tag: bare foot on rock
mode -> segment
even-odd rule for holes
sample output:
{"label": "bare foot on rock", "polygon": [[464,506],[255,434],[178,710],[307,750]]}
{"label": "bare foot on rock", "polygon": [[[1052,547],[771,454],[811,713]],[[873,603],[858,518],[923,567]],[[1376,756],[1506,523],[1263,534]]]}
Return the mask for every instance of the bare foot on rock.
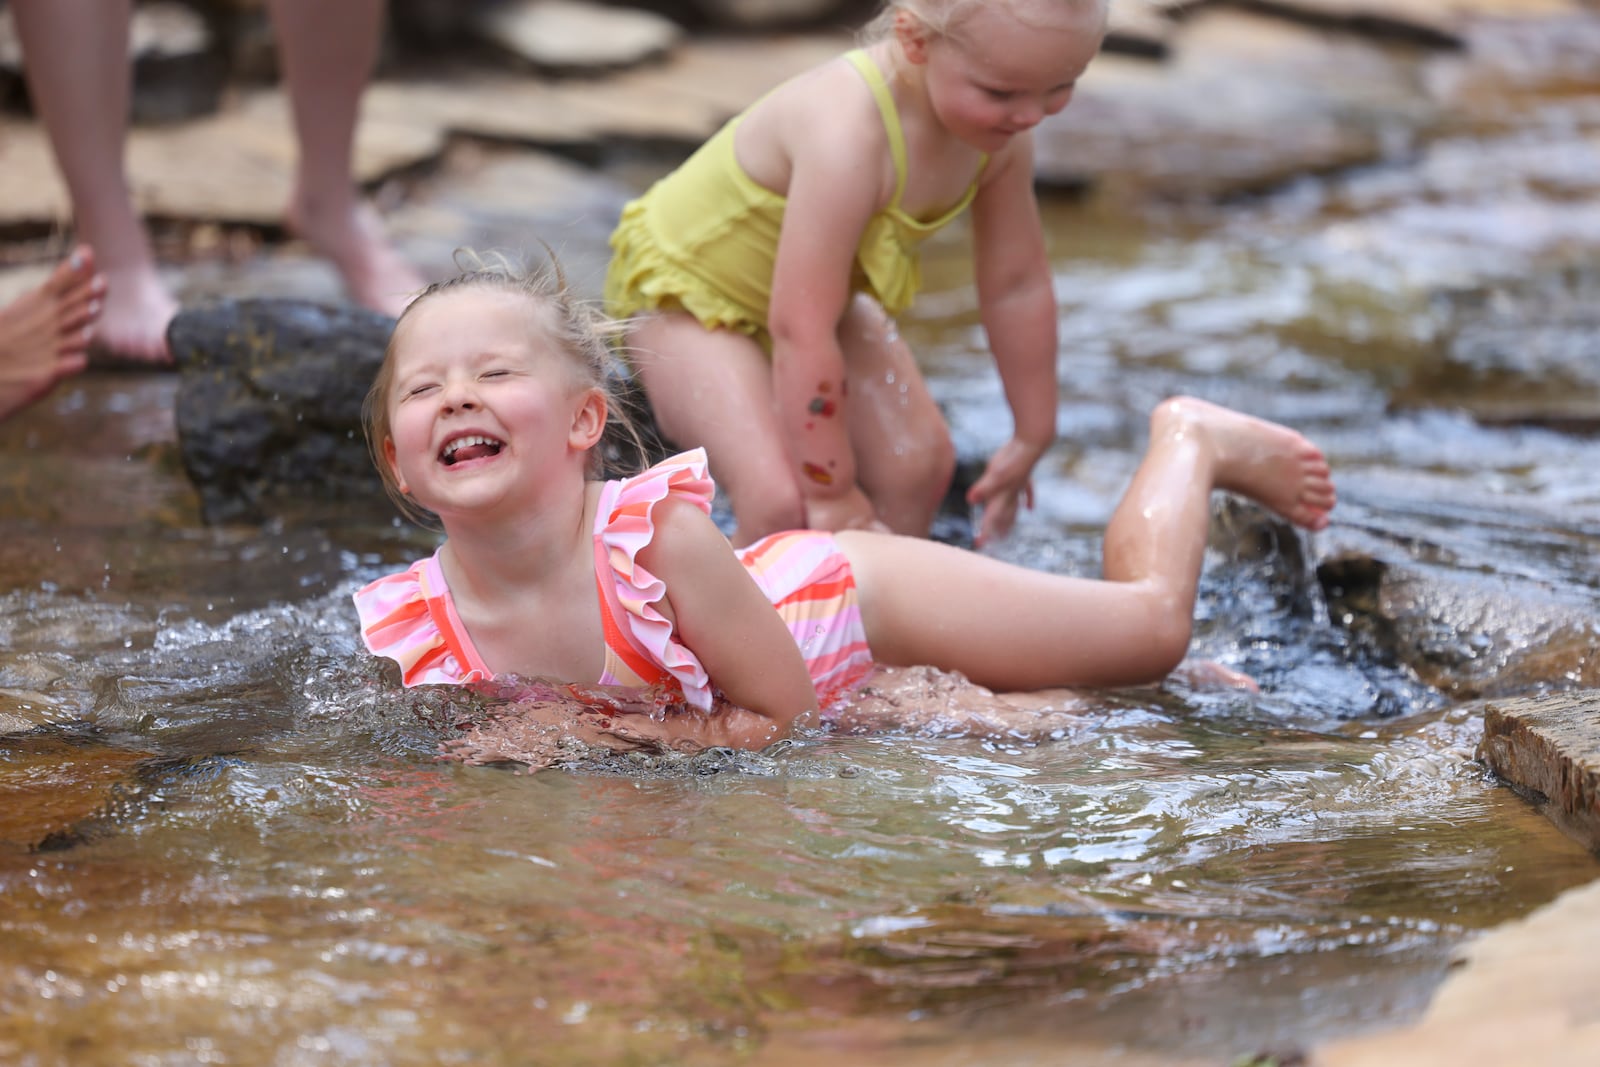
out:
{"label": "bare foot on rock", "polygon": [[41,283],[0,309],[0,418],[6,417],[44,396],[62,379],[83,370],[97,321],[104,311],[108,282],[96,271],[93,253],[87,246],[80,246]]}
{"label": "bare foot on rock", "polygon": [[167,329],[180,307],[162,282],[153,264],[144,263],[125,269],[106,269],[106,295],[91,346],[96,359],[118,364],[166,366],[174,362],[166,340]]}

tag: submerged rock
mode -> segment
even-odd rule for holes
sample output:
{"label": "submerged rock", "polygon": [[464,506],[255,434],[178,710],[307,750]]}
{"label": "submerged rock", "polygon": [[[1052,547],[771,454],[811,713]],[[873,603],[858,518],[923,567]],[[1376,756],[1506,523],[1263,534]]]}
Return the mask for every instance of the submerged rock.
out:
{"label": "submerged rock", "polygon": [[1501,575],[1467,574],[1411,558],[1382,559],[1358,552],[1344,552],[1318,564],[1318,577],[1326,591],[1331,619],[1347,628],[1364,645],[1414,673],[1422,682],[1456,699],[1520,695],[1541,690],[1600,685],[1600,657],[1594,655],[1600,624],[1588,602],[1541,583]]}

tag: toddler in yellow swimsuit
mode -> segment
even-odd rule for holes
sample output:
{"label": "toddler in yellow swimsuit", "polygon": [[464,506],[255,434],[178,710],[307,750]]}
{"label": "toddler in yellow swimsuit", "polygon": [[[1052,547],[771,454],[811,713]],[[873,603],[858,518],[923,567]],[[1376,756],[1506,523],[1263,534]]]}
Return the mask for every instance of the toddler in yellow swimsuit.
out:
{"label": "toddler in yellow swimsuit", "polygon": [[1057,391],[1056,305],[1033,190],[1032,126],[1063,108],[1103,37],[1108,0],[890,0],[867,31],[868,44],[785,82],[730,122],[679,168],[626,207],[614,235],[605,295],[609,315],[630,320],[626,348],[665,437],[681,448],[703,447],[733,507],[738,545],[786,528],[875,528],[925,536],[955,468],[949,431],[891,317],[909,306],[919,286],[917,245],[971,205],[976,279],[981,314],[1014,418],[1013,437],[992,456],[968,498],[982,509],[979,543],[1007,533],[1030,494],[1031,470],[1054,438]]}

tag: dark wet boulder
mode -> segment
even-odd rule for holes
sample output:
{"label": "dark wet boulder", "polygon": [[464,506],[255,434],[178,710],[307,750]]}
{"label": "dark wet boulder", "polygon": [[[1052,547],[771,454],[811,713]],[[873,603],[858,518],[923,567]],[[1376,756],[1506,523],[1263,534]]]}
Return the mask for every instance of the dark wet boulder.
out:
{"label": "dark wet boulder", "polygon": [[[335,306],[290,299],[227,300],[182,311],[169,328],[168,337],[181,377],[176,404],[176,424],[183,467],[199,492],[207,522],[257,522],[274,516],[315,521],[366,520],[395,513],[367,450],[361,415],[363,401],[378,372],[395,320],[354,306]],[[607,476],[632,473],[672,450],[660,440],[647,402],[620,370],[609,388],[638,433],[637,443],[620,426],[601,445]]]}
{"label": "dark wet boulder", "polygon": [[172,323],[168,336],[181,378],[175,410],[182,464],[201,495],[207,521],[254,521],[304,503],[322,501],[388,507],[367,451],[361,424],[361,404],[378,370],[394,319],[364,309],[288,300],[253,299],[224,302],[183,310]]}

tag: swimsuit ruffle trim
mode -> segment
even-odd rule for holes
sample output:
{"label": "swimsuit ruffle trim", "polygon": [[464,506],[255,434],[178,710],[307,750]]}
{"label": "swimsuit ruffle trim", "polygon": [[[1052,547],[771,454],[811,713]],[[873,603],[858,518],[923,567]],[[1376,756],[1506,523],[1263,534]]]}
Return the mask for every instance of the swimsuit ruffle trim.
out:
{"label": "swimsuit ruffle trim", "polygon": [[686,701],[694,707],[709,711],[714,701],[709,676],[695,654],[677,640],[672,623],[655,608],[666,594],[665,584],[638,562],[638,553],[651,543],[655,531],[653,513],[656,506],[671,496],[691,502],[709,515],[715,488],[708,471],[704,449],[695,449],[669,458],[639,474],[620,481],[598,535],[605,550],[617,600],[623,611],[617,622],[649,658],[666,670],[682,689]]}
{"label": "swimsuit ruffle trim", "polygon": [[662,250],[652,236],[645,215],[648,206],[642,198],[626,204],[609,242],[613,252],[612,267],[605,284],[606,315],[619,320],[658,311],[683,310],[708,329],[725,328],[762,340],[764,333],[764,313],[757,313],[711,291],[705,283],[698,280]]}
{"label": "swimsuit ruffle trim", "polygon": [[463,666],[438,627],[424,591],[422,572],[432,560],[424,558],[405,571],[378,578],[352,595],[360,622],[362,641],[373,655],[393,660],[400,667],[403,685],[408,688],[428,684],[463,684],[488,679],[487,671]]}

